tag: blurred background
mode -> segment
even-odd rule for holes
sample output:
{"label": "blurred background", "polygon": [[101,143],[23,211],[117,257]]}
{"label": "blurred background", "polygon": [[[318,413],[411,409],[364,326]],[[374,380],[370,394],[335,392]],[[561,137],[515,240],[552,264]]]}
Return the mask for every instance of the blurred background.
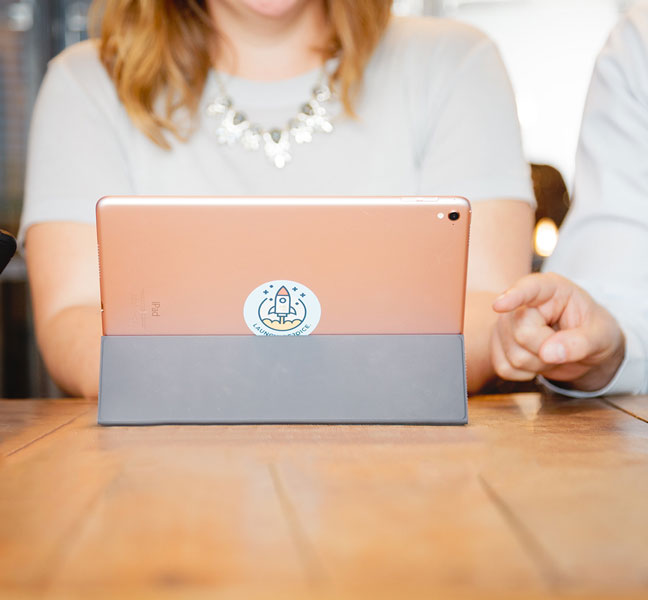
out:
{"label": "blurred background", "polygon": [[[515,90],[526,156],[532,165],[538,204],[534,266],[538,269],[543,257],[550,254],[556,241],[557,229],[568,206],[580,120],[588,84],[596,56],[617,19],[635,0],[394,0],[393,12],[400,15],[438,15],[465,21],[485,31],[499,46]],[[69,45],[86,38],[86,15],[91,0],[0,0],[0,228],[17,233],[22,201],[27,137],[31,110],[49,59]],[[0,398],[59,396],[58,390],[48,378],[35,346],[24,261],[17,255],[0,278]]]}

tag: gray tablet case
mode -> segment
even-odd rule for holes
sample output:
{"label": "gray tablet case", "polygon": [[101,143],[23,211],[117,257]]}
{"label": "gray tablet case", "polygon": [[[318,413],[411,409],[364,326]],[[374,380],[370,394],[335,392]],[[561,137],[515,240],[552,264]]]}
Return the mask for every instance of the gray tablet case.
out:
{"label": "gray tablet case", "polygon": [[263,337],[248,336],[108,336],[102,338],[98,422],[104,425],[234,423],[382,423],[405,424],[465,424],[467,420],[465,363],[463,335],[327,335]]}

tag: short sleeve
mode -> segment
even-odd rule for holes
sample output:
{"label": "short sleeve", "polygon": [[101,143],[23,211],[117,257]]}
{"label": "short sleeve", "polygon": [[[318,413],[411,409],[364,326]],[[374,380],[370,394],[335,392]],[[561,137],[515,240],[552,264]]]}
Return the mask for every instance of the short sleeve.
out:
{"label": "short sleeve", "polygon": [[132,193],[127,157],[117,131],[118,114],[111,114],[111,95],[117,96],[107,83],[111,83],[97,58],[94,62],[68,65],[58,57],[51,62],[39,92],[33,113],[29,141],[25,195],[18,242],[23,246],[25,232],[33,224],[54,221],[95,223],[95,204],[101,196]]}
{"label": "short sleeve", "polygon": [[501,198],[522,200],[536,206],[530,176],[530,169],[523,155],[520,130],[513,91],[504,66],[497,50],[492,42],[482,37],[478,44],[461,60],[442,101],[434,104],[438,113],[434,115],[422,157],[421,170],[421,188],[423,193],[464,196],[472,202]]}

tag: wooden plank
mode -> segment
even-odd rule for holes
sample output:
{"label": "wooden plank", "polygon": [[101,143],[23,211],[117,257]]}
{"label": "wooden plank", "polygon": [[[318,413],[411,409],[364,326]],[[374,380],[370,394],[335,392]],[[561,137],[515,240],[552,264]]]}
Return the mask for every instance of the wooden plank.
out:
{"label": "wooden plank", "polygon": [[648,396],[611,396],[601,400],[609,405],[625,412],[636,418],[641,420],[648,424]]}
{"label": "wooden plank", "polygon": [[0,591],[1,597],[186,598],[370,598],[561,598],[643,597],[648,588],[642,561],[648,554],[646,547],[646,436],[644,423],[599,401],[548,401],[535,393],[502,397],[471,399],[469,427],[316,426],[98,427],[92,411],[8,457],[0,470]]}
{"label": "wooden plank", "polygon": [[645,505],[648,494],[648,429],[643,422],[598,401],[543,399],[535,415],[527,407],[528,421],[523,427],[505,418],[494,424],[494,418],[510,408],[508,399],[501,399],[501,410],[491,410],[497,399],[488,401],[490,450],[480,461],[480,473],[488,489],[522,539],[527,535],[536,551],[549,558],[555,570],[555,589],[607,594],[648,593],[648,510]]}
{"label": "wooden plank", "polygon": [[0,459],[15,453],[73,421],[81,415],[94,410],[96,415],[96,401],[90,401],[75,399],[30,400],[24,399],[16,400],[0,400]]}
{"label": "wooden plank", "polygon": [[547,588],[541,570],[519,541],[491,502],[479,483],[477,465],[486,448],[472,426],[464,428],[406,427],[370,427],[336,427],[320,431],[315,439],[301,441],[278,462],[277,476],[306,539],[334,588],[351,596],[421,597],[433,590],[444,590],[444,594],[473,592],[506,594],[523,589],[536,593]]}
{"label": "wooden plank", "polygon": [[115,476],[116,466],[110,456],[96,452],[96,448],[89,447],[81,433],[91,427],[96,417],[87,413],[67,426],[59,429],[5,459],[0,474],[0,557],[0,585],[10,588],[18,586],[43,586],[48,573],[57,567],[63,541],[73,533],[106,484]]}
{"label": "wooden plank", "polygon": [[29,588],[39,591],[82,590],[99,586],[121,596],[121,589],[144,589],[170,590],[208,586],[218,590],[244,588],[247,594],[286,582],[286,590],[297,589],[296,598],[312,587],[312,577],[295,544],[276,493],[270,471],[275,443],[260,443],[259,427],[170,427],[102,428],[95,425],[94,416],[86,415],[71,426],[7,460],[0,477],[3,493],[0,502],[0,554],[10,559],[0,562],[0,584],[4,589]]}

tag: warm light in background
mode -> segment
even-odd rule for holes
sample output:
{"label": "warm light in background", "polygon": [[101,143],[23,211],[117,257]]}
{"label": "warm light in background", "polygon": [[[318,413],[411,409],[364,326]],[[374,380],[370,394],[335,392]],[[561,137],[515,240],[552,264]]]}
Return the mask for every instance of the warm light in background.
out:
{"label": "warm light in background", "polygon": [[537,255],[544,258],[549,257],[553,252],[557,243],[558,237],[558,229],[554,221],[549,218],[542,218],[537,222],[534,233],[534,248]]}

